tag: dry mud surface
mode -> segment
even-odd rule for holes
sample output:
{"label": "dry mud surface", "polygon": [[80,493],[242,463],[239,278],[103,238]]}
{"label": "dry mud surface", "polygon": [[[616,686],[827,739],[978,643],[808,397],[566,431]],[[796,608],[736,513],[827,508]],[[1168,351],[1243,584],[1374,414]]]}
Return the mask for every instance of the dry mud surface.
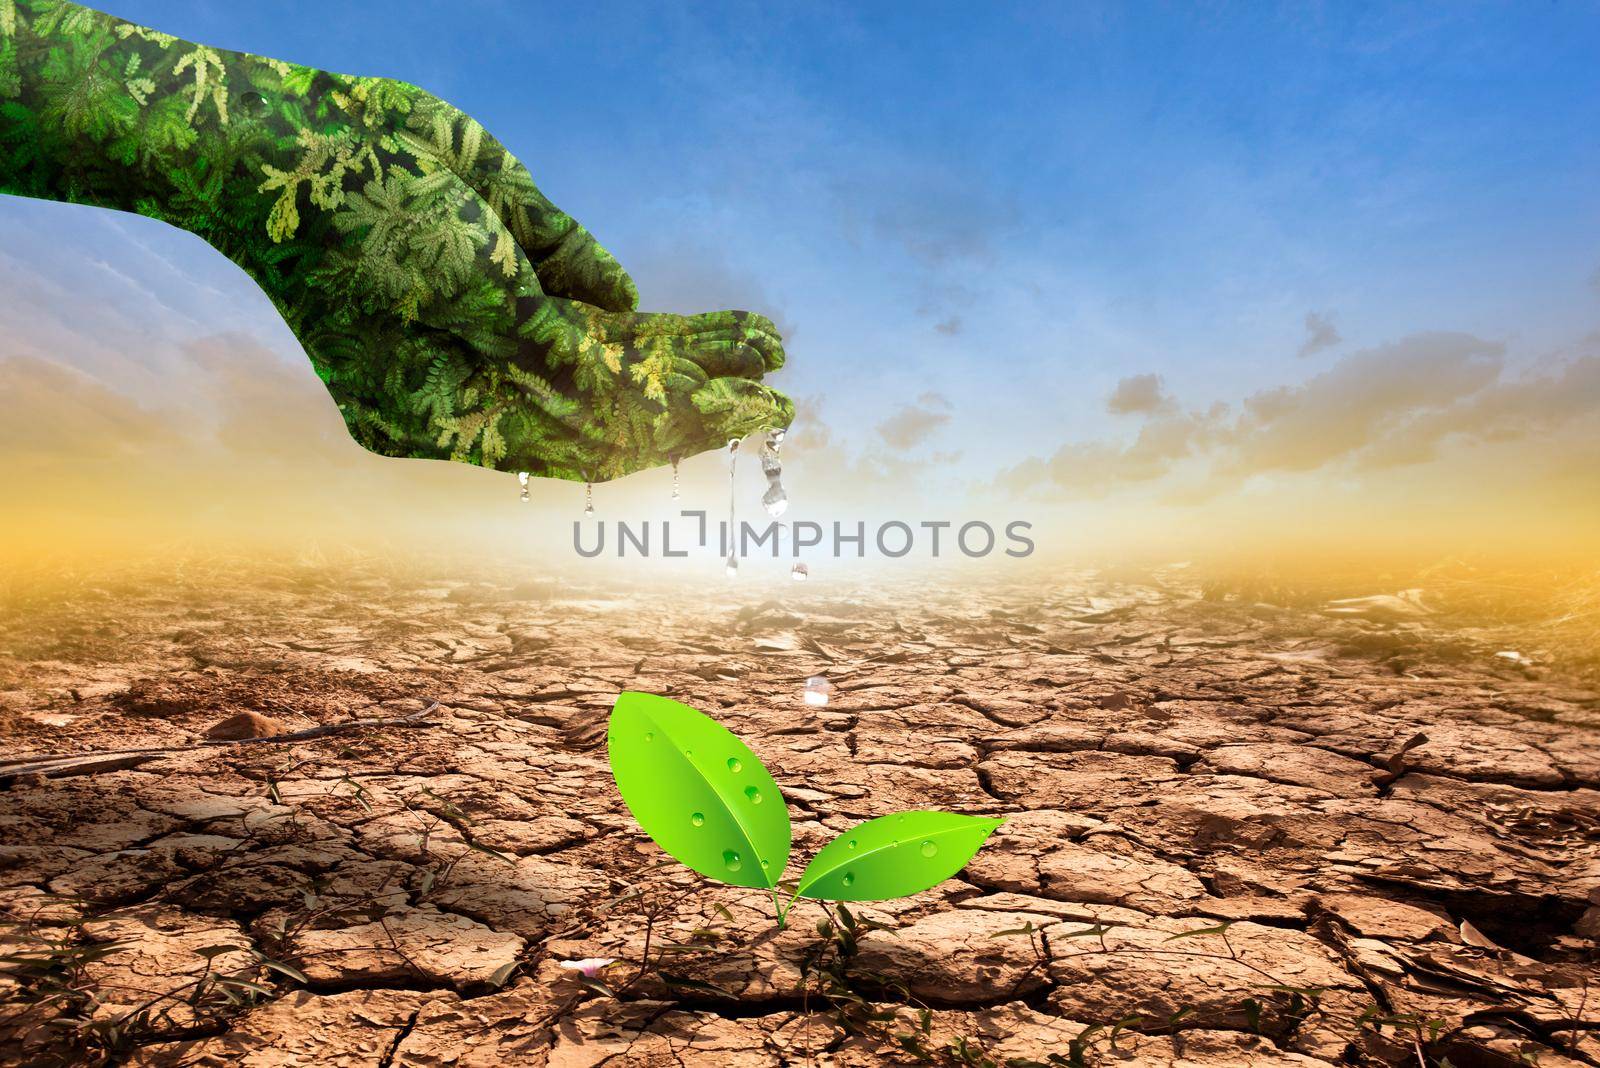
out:
{"label": "dry mud surface", "polygon": [[[0,776],[28,756],[173,747],[81,775],[13,775],[0,793],[1,1061],[12,1064],[491,1066],[495,1065],[1238,1064],[1600,1064],[1594,935],[1600,934],[1600,709],[1595,694],[1499,643],[1393,596],[1322,611],[1203,599],[1177,575],[841,592],[816,581],[769,602],[751,588],[693,593],[433,579],[398,568],[213,567],[15,587],[0,620]],[[665,693],[713,714],[750,744],[782,785],[796,825],[791,877],[821,844],[859,820],[914,807],[1009,818],[960,876],[915,897],[833,914],[803,902],[779,931],[766,894],[709,884],[669,861],[636,829],[611,784],[602,740],[610,703],[623,688]],[[362,717],[411,721],[280,742],[200,746],[207,733],[292,732]],[[837,687],[825,709],[801,703],[803,680],[820,672]],[[614,957],[588,981],[573,963]]]}

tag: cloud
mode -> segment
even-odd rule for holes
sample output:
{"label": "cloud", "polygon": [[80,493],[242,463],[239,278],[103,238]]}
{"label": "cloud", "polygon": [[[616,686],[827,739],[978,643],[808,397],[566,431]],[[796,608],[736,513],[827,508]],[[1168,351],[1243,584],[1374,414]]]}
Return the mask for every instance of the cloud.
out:
{"label": "cloud", "polygon": [[320,465],[354,457],[357,447],[349,437],[336,406],[307,361],[294,367],[246,336],[226,335],[202,339],[185,346],[184,351],[196,372],[185,377],[187,391],[181,402],[195,411],[196,430],[208,429],[208,436],[222,452],[253,462],[265,460]]}
{"label": "cloud", "polygon": [[[827,508],[846,504],[865,510],[903,506],[927,499],[934,483],[949,477],[947,473],[962,455],[957,451],[901,450],[854,440],[848,433],[837,432],[826,417],[827,398],[813,396],[796,398],[797,416],[784,447],[786,486],[791,473],[797,496],[803,492],[813,507]],[[937,410],[950,404],[942,395],[928,391],[917,398],[917,409],[943,415]]]}
{"label": "cloud", "polygon": [[1125,446],[1110,442],[1085,442],[1065,444],[1046,460],[1033,459],[1002,473],[999,483],[1015,492],[1024,493],[1042,486],[1062,496],[1099,496],[1125,485],[1148,482],[1164,477],[1178,462],[1214,444],[1226,409],[1220,406],[1205,413],[1168,413],[1146,420],[1133,442]]}
{"label": "cloud", "polygon": [[1246,397],[1243,414],[1230,433],[1231,453],[1223,467],[1246,475],[1275,469],[1310,470],[1361,451],[1413,421],[1488,387],[1498,379],[1503,369],[1504,345],[1457,333],[1428,333],[1350,355],[1299,387],[1282,387]]}
{"label": "cloud", "polygon": [[7,418],[0,421],[0,454],[13,457],[95,462],[162,453],[160,462],[254,464],[269,461],[320,469],[355,457],[361,451],[348,436],[336,407],[307,361],[296,367],[257,342],[240,335],[218,335],[181,346],[178,368],[158,402],[146,403],[88,373],[27,354],[0,358],[0,395],[6,398]]}
{"label": "cloud", "polygon": [[1451,439],[1475,443],[1501,444],[1519,440],[1600,414],[1600,355],[1581,355],[1547,374],[1500,382],[1441,410],[1423,414],[1398,427],[1367,450],[1360,458],[1364,467],[1383,468],[1423,462],[1435,458],[1442,443]]}
{"label": "cloud", "polygon": [[181,437],[168,416],[144,407],[89,375],[34,356],[13,356],[0,360],[0,395],[5,398],[7,415],[0,423],[0,453],[11,459],[115,460],[180,443]]}
{"label": "cloud", "polygon": [[1301,358],[1305,358],[1337,345],[1342,341],[1342,337],[1329,316],[1313,311],[1307,313],[1305,318],[1306,338],[1296,354]]}
{"label": "cloud", "polygon": [[1113,414],[1151,413],[1171,408],[1173,403],[1164,391],[1162,378],[1154,372],[1126,377],[1120,380],[1107,402],[1107,411]]}
{"label": "cloud", "polygon": [[[1132,442],[1097,441],[1065,443],[1051,457],[1026,460],[1003,473],[1000,482],[1014,490],[1066,497],[1096,496],[1160,480],[1167,493],[1188,498],[1226,491],[1259,474],[1302,473],[1340,467],[1348,471],[1370,471],[1428,462],[1439,457],[1446,442],[1490,446],[1550,431],[1600,415],[1600,354],[1584,354],[1542,371],[1514,376],[1507,372],[1503,345],[1461,333],[1427,333],[1352,354],[1302,383],[1255,392],[1235,404],[1216,403],[1205,409],[1149,408],[1151,397],[1161,395],[1141,376],[1123,381],[1113,399],[1112,411],[1142,411],[1146,414]],[[1126,408],[1115,404],[1127,385]]]}
{"label": "cloud", "polygon": [[877,432],[890,447],[900,450],[909,450],[924,442],[937,430],[951,421],[949,400],[937,393],[927,392],[918,397],[917,403],[905,405],[878,425]]}

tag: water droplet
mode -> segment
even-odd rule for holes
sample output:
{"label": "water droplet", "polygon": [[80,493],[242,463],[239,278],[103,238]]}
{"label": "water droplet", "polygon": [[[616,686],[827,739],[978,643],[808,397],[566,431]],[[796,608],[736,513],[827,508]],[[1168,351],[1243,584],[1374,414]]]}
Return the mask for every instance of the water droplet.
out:
{"label": "water droplet", "polygon": [[762,499],[763,506],[769,515],[775,518],[784,514],[789,504],[786,493],[781,483],[782,466],[779,451],[783,438],[779,431],[771,431],[761,449],[760,460],[762,471],[768,482],[768,487]]}
{"label": "water droplet", "polygon": [[692,758],[693,754],[693,749],[685,749],[684,752],[685,757]]}
{"label": "water droplet", "polygon": [[770,869],[770,861],[763,859],[761,862],[761,866],[765,869]]}
{"label": "water droplet", "polygon": [[737,773],[741,772],[743,766],[741,761],[736,757],[730,757],[727,761],[727,766],[730,772]]}
{"label": "water droplet", "polygon": [[932,840],[926,840],[921,843],[920,850],[922,856],[930,858],[935,856],[939,850],[937,846]]}
{"label": "water droplet", "polygon": [[905,815],[901,814],[896,816],[896,823],[905,823]]}
{"label": "water droplet", "polygon": [[703,814],[699,812],[694,812],[691,817],[692,826],[699,827],[703,826],[705,822],[705,818]]}
{"label": "water droplet", "polygon": [[854,874],[850,872],[846,872],[843,877],[842,881],[844,886],[850,886],[855,882],[855,878]]}
{"label": "water droplet", "polygon": [[736,578],[738,573],[738,529],[736,521],[736,504],[737,494],[736,479],[737,457],[740,441],[736,438],[731,438],[728,443],[729,459],[729,483],[730,489],[729,504],[727,557],[725,563],[725,573],[728,578]]}
{"label": "water droplet", "polygon": [[806,564],[802,563],[796,563],[791,570],[791,576],[794,581],[799,582],[803,582],[809,580],[809,570]]}
{"label": "water droplet", "polygon": [[786,512],[789,503],[786,493],[780,485],[770,486],[764,494],[762,500],[763,505],[768,514],[774,518],[782,516]]}
{"label": "water droplet", "polygon": [[520,491],[520,500],[525,503],[530,501],[529,481],[530,477],[529,472],[518,472],[518,479]]}
{"label": "water droplet", "polygon": [[585,501],[584,516],[593,516],[595,513],[593,502],[593,486],[591,482],[586,482],[585,487]]}
{"label": "water droplet", "polygon": [[760,804],[762,801],[762,796],[758,788],[754,786],[749,786],[744,791],[745,795],[752,804]]}
{"label": "water droplet", "polygon": [[803,697],[805,704],[815,706],[827,706],[834,686],[824,677],[819,675],[808,678],[803,689]]}
{"label": "water droplet", "polygon": [[729,871],[738,872],[742,867],[742,860],[740,856],[737,852],[730,850],[725,850],[723,856],[726,866]]}
{"label": "water droplet", "polygon": [[858,848],[858,842],[854,839],[850,839],[847,843],[847,848],[852,851]]}
{"label": "water droplet", "polygon": [[644,735],[644,741],[648,743],[654,741],[655,736],[653,731],[647,731]]}
{"label": "water droplet", "polygon": [[679,460],[676,456],[671,458],[672,480],[672,488],[671,497],[674,501],[680,499],[680,483]]}

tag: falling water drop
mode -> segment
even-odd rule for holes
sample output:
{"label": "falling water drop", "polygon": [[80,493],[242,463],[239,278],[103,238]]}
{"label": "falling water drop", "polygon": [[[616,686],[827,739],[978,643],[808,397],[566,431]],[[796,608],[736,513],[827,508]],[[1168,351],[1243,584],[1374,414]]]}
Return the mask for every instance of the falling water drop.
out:
{"label": "falling water drop", "polygon": [[738,872],[742,866],[742,860],[740,856],[736,851],[730,850],[724,850],[723,857],[726,866],[729,871]]}
{"label": "falling water drop", "polygon": [[672,488],[671,497],[674,501],[680,499],[680,483],[679,460],[676,456],[670,458],[672,473]]}
{"label": "falling water drop", "polygon": [[593,516],[595,513],[593,502],[593,487],[592,482],[586,482],[585,487],[585,501],[584,516]]}
{"label": "falling water drop", "polygon": [[529,484],[530,476],[528,472],[524,471],[517,474],[520,492],[520,500],[525,503],[530,502],[530,493]]}
{"label": "falling water drop", "polygon": [[743,766],[741,761],[736,757],[730,757],[727,761],[727,766],[730,772],[737,774],[741,771]]}
{"label": "falling water drop", "polygon": [[815,706],[827,706],[834,686],[824,677],[819,675],[808,678],[804,686],[803,697],[805,704]]}
{"label": "falling water drop", "polygon": [[762,471],[768,482],[768,487],[762,499],[762,503],[768,514],[775,518],[781,516],[787,510],[789,502],[780,480],[782,471],[781,458],[779,452],[784,436],[783,430],[771,430],[760,451],[760,460]]}
{"label": "falling water drop", "polygon": [[809,570],[806,564],[802,563],[796,563],[791,570],[791,576],[794,581],[799,582],[803,582],[809,580]]}
{"label": "falling water drop", "polygon": [[728,531],[728,553],[725,563],[725,573],[728,578],[737,578],[739,562],[737,551],[738,534],[736,520],[736,475],[737,457],[740,442],[739,438],[732,438],[728,441],[730,485]]}
{"label": "falling water drop", "polygon": [[920,852],[922,856],[930,858],[935,856],[939,850],[937,846],[932,840],[926,840],[921,843]]}
{"label": "falling water drop", "polygon": [[762,803],[762,796],[758,788],[754,786],[745,787],[744,793],[748,800],[753,804],[758,804]]}
{"label": "falling water drop", "polygon": [[703,814],[699,812],[694,812],[691,817],[691,824],[695,827],[699,827],[703,826],[705,822],[705,818]]}

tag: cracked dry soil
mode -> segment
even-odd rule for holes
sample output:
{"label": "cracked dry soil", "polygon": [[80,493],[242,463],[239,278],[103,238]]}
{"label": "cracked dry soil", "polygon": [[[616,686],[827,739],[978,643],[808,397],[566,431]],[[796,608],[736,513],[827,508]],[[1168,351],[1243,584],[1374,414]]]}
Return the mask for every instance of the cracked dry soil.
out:
{"label": "cracked dry soil", "polygon": [[[1344,615],[1204,599],[1169,573],[1123,583],[1070,574],[1048,583],[798,589],[778,604],[741,590],[683,593],[434,579],[413,568],[353,566],[188,567],[16,585],[0,613],[0,757],[171,747],[119,769],[61,777],[13,774],[0,799],[0,937],[10,962],[0,977],[0,1060],[7,1064],[495,1066],[996,1064],[1600,1064],[1594,941],[1600,930],[1600,704],[1577,682],[1497,654],[1494,641],[1436,618],[1373,609]],[[780,932],[765,894],[708,884],[670,862],[633,826],[609,779],[602,736],[611,701],[622,688],[662,692],[709,712],[746,740],[776,775],[796,821],[791,876],[826,840],[855,822],[899,809],[935,807],[1010,819],[960,876],[910,899],[862,906],[844,988],[818,977],[821,907],[803,902]],[[212,725],[246,711],[283,733],[366,716],[417,720],[294,742],[197,746]],[[805,707],[800,685],[815,673],[837,686],[829,707]],[[594,987],[561,962],[616,957]]]}

